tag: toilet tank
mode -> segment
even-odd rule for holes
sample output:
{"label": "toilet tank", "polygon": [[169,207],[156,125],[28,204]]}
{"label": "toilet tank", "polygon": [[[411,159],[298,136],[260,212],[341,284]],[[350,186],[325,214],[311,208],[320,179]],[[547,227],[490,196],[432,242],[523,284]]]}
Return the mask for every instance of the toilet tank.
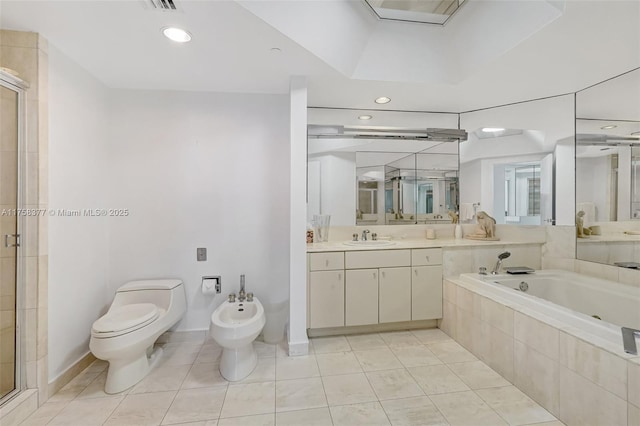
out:
{"label": "toilet tank", "polygon": [[111,307],[135,303],[152,303],[165,310],[169,310],[171,303],[185,304],[185,293],[184,286],[181,280],[175,279],[159,279],[155,280],[140,280],[128,282],[118,289]]}

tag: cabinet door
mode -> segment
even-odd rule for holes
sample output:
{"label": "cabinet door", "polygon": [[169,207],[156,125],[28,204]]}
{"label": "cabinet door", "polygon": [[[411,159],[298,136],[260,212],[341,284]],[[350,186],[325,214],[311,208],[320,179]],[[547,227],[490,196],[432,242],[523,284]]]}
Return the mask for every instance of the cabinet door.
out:
{"label": "cabinet door", "polygon": [[344,326],[344,271],[317,271],[319,272],[309,272],[309,328],[319,328]]}
{"label": "cabinet door", "polygon": [[379,282],[379,322],[383,323],[405,321],[411,321],[411,268],[407,267],[399,268],[381,268],[379,271],[380,275]]}
{"label": "cabinet door", "polygon": [[345,295],[346,299],[345,308],[345,325],[348,326],[378,324],[378,269],[362,269],[360,270],[347,270],[346,274]]}
{"label": "cabinet door", "polygon": [[412,284],[412,320],[438,319],[442,317],[442,266],[420,266],[412,268],[411,280]]}

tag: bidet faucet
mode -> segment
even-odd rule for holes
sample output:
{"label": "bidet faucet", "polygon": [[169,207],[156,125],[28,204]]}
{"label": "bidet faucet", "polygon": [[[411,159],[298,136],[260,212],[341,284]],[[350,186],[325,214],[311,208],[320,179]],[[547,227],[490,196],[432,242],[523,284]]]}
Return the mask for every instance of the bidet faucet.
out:
{"label": "bidet faucet", "polygon": [[498,260],[492,272],[490,273],[493,275],[497,275],[501,266],[503,260],[507,258],[511,255],[511,253],[507,251],[504,252],[498,255]]}
{"label": "bidet faucet", "polygon": [[367,234],[370,233],[370,230],[366,229],[362,231],[362,241],[367,241]]}
{"label": "bidet faucet", "polygon": [[240,276],[240,289],[238,297],[238,299],[241,303],[242,302],[246,299],[245,286],[245,276],[246,275],[242,274]]}

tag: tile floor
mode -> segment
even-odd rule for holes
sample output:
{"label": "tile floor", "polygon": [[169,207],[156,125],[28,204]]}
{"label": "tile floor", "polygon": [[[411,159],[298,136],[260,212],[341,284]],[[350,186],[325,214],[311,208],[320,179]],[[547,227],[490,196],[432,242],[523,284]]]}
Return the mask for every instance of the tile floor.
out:
{"label": "tile floor", "polygon": [[259,357],[258,367],[250,376],[241,382],[229,383],[220,376],[218,366],[221,349],[211,341],[201,342],[166,343],[160,363],[143,381],[119,395],[108,395],[103,392],[107,363],[98,360],[71,381],[25,421],[23,425],[160,425],[175,424],[208,426],[317,425],[529,425],[534,424],[563,425],[549,413],[438,329],[317,338],[311,340],[310,356],[288,357],[284,346],[255,342]]}

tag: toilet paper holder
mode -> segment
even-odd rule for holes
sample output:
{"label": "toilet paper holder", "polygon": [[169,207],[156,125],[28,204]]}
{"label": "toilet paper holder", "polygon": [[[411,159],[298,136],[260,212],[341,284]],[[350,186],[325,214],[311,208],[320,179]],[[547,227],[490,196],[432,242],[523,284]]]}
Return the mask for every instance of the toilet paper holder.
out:
{"label": "toilet paper holder", "polygon": [[221,276],[202,276],[202,294],[217,294],[221,293]]}

